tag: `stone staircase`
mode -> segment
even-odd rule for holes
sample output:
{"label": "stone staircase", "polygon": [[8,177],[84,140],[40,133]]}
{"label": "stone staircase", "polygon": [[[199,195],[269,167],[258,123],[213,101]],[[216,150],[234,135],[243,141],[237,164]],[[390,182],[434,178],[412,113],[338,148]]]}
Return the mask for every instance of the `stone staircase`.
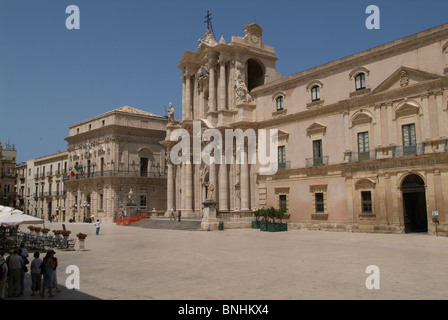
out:
{"label": "stone staircase", "polygon": [[154,229],[182,230],[195,231],[202,231],[201,224],[201,219],[184,218],[180,222],[176,220],[175,221],[171,220],[170,222],[169,218],[164,218],[158,217],[160,218],[156,218],[144,219],[129,225],[129,226],[136,227]]}

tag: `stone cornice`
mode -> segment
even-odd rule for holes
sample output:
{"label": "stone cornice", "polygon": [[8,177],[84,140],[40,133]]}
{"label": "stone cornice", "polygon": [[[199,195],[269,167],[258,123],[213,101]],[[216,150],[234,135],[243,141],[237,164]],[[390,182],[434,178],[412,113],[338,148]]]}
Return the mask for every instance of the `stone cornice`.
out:
{"label": "stone cornice", "polygon": [[162,136],[162,137],[166,134],[166,130],[153,129],[137,127],[132,127],[124,125],[116,124],[111,125],[107,125],[107,126],[80,133],[75,135],[64,138],[68,143],[75,143],[79,141],[79,140],[84,141],[90,138],[96,138],[100,135],[110,135],[115,136],[121,134],[128,134],[133,136],[138,135],[138,136],[149,135],[153,137]]}
{"label": "stone cornice", "polygon": [[[435,153],[416,156],[411,156],[365,161],[360,161],[348,163],[343,163],[320,166],[310,167],[292,168],[288,170],[279,170],[276,174],[269,176],[257,175],[261,177],[269,177],[269,180],[282,180],[286,178],[289,180],[294,177],[299,178],[304,178],[312,176],[325,176],[329,177],[338,176],[344,176],[351,178],[354,173],[366,171],[370,172],[375,171],[373,174],[387,173],[387,169],[394,169],[393,172],[397,173],[397,168],[401,168],[405,171],[409,171],[411,167],[416,167],[420,166],[426,168],[429,166],[438,165],[438,169],[448,170],[448,153],[445,152],[441,153]],[[439,166],[444,164],[444,167]]]}

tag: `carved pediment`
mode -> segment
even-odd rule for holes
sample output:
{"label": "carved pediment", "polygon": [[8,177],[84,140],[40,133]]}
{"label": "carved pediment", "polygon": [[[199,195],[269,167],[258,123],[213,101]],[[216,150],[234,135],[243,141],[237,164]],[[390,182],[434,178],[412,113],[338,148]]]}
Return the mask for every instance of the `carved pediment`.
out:
{"label": "carved pediment", "polygon": [[376,183],[375,179],[369,178],[360,178],[355,184],[355,188],[358,189],[371,189],[375,188]]}
{"label": "carved pediment", "polygon": [[420,70],[408,67],[403,66],[394,72],[377,87],[371,93],[376,93],[394,89],[398,89],[410,85],[430,80],[440,79],[443,76],[436,74]]}
{"label": "carved pediment", "polygon": [[313,135],[311,134],[320,133],[325,134],[327,127],[324,125],[318,122],[315,122],[306,129],[308,137],[309,136]]}

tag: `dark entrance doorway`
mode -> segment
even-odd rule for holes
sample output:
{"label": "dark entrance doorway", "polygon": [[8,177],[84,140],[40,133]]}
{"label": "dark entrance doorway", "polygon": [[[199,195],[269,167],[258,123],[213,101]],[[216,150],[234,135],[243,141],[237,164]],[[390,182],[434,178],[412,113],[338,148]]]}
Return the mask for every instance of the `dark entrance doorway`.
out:
{"label": "dark entrance doorway", "polygon": [[405,231],[406,233],[413,232],[427,232],[428,228],[426,204],[425,189],[425,184],[423,180],[419,175],[411,174],[404,179],[402,184],[403,204]]}

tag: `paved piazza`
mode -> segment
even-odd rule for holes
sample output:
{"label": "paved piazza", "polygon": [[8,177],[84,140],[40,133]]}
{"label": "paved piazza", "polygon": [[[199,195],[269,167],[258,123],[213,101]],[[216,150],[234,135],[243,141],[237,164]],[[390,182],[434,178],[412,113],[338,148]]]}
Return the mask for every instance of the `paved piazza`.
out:
{"label": "paved piazza", "polygon": [[[371,234],[310,231],[294,231],[271,233],[250,229],[216,231],[210,232],[149,229],[103,223],[100,235],[96,236],[94,224],[68,223],[67,228],[74,235],[78,232],[88,233],[84,252],[79,250],[68,252],[56,250],[59,259],[58,280],[62,290],[54,299],[130,299],[134,300],[159,299],[167,300],[204,299],[231,300],[235,299],[276,300],[301,299],[448,299],[448,238],[431,236],[424,234]],[[80,271],[80,290],[65,288],[67,276],[65,270],[68,265],[77,265]],[[367,289],[366,280],[371,274],[365,271],[370,264],[379,267],[380,289]],[[39,300],[43,298],[30,296],[30,277],[27,273],[25,294],[19,298],[9,298],[6,300]],[[61,228],[60,223],[46,224],[51,230]]]}

